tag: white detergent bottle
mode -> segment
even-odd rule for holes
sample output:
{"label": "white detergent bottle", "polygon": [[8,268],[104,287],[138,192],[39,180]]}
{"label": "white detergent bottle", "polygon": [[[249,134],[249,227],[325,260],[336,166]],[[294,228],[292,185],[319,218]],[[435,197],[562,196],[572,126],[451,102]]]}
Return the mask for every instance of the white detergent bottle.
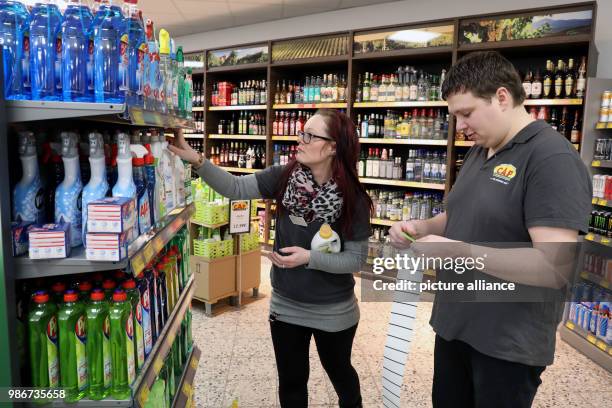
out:
{"label": "white detergent bottle", "polygon": [[155,212],[156,223],[165,217],[166,213],[166,195],[165,180],[164,178],[161,164],[162,160],[163,148],[159,134],[152,134],[151,139],[151,149],[154,157],[155,175],[155,199],[156,203]]}
{"label": "white detergent bottle", "polygon": [[182,160],[178,155],[172,154],[174,161],[175,188],[175,201],[176,207],[185,207],[185,166]]}
{"label": "white detergent bottle", "polygon": [[55,199],[55,223],[70,223],[70,229],[71,247],[77,247],[82,245],[82,187],[78,150],[78,134],[71,132],[62,132],[60,136],[62,141],[62,158],[64,166],[64,179],[60,185],[56,188]]}
{"label": "white detergent bottle", "polygon": [[330,225],[325,223],[320,228],[316,235],[313,238],[311,242],[311,250],[317,251],[325,253],[337,253],[341,251],[341,241],[339,235],[334,231],[332,229]]}
{"label": "white detergent bottle", "polygon": [[175,195],[176,197],[176,186],[174,166],[174,161],[172,157],[172,153],[168,150],[168,144],[167,140],[162,142],[161,170],[164,181],[165,195],[165,207],[166,213],[172,211],[176,206]]}
{"label": "white detergent bottle", "polygon": [[109,189],[109,185],[107,179],[103,135],[97,132],[93,132],[88,135],[89,143],[89,159],[91,170],[91,177],[89,183],[83,188],[82,201],[82,220],[83,242],[86,247],[87,213],[88,204],[93,201],[106,197]]}
{"label": "white detergent bottle", "polygon": [[124,133],[119,133],[117,136],[118,154],[117,158],[118,174],[118,178],[116,183],[112,190],[113,197],[121,197],[136,198],[136,187],[133,180],[132,163],[132,157],[130,149],[130,138],[128,134]]}
{"label": "white detergent bottle", "polygon": [[22,165],[23,175],[13,190],[13,220],[31,221],[37,223],[43,223],[45,214],[44,197],[44,191],[39,171],[36,142],[33,132],[29,131],[19,132],[19,153]]}

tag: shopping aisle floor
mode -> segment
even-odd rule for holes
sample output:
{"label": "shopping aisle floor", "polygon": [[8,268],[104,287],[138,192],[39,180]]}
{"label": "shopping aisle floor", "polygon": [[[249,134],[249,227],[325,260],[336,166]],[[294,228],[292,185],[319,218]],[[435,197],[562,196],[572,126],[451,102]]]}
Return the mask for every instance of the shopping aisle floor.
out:
{"label": "shopping aisle floor", "polygon": [[[262,282],[259,300],[246,299],[246,304],[239,310],[229,306],[221,306],[214,309],[215,316],[211,318],[205,317],[203,304],[193,301],[193,332],[195,340],[202,352],[195,380],[195,400],[197,408],[230,408],[234,398],[238,398],[239,407],[261,408],[278,406],[276,370],[268,323],[268,311],[270,291],[269,274],[270,262],[262,257]],[[612,401],[612,376],[558,338],[554,365],[548,368],[542,376],[543,383],[536,397],[534,407],[605,407]],[[381,407],[381,379],[382,359],[390,307],[389,303],[360,303],[361,319],[355,340],[353,352],[353,363],[360,377],[365,408]],[[433,354],[434,334],[428,323],[432,304],[424,302],[419,305],[415,330],[415,340],[412,345],[402,393],[403,408],[431,407],[430,396],[433,367]],[[313,340],[311,346],[311,372],[308,387],[311,407],[337,407],[336,395],[318,359]],[[359,299],[359,279],[356,288]]]}

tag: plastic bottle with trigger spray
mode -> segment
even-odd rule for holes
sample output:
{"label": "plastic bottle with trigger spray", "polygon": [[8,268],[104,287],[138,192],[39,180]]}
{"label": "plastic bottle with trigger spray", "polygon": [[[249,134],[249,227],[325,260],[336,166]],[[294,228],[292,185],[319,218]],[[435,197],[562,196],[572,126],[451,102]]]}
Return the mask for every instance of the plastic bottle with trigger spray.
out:
{"label": "plastic bottle with trigger spray", "polygon": [[33,132],[29,131],[19,132],[19,152],[22,165],[23,174],[22,179],[18,182],[13,191],[13,220],[31,221],[37,223],[42,223],[45,221],[44,192],[40,175],[37,154],[36,140]]}
{"label": "plastic bottle with trigger spray", "polygon": [[166,213],[172,211],[176,206],[177,201],[176,198],[176,180],[174,156],[175,155],[168,150],[168,143],[165,139],[162,143],[162,153],[160,161],[164,179],[165,195],[165,207]]}
{"label": "plastic bottle with trigger spray", "polygon": [[104,151],[104,141],[101,133],[93,132],[88,135],[89,141],[89,159],[91,170],[91,177],[89,183],[83,188],[82,201],[82,219],[83,241],[86,247],[87,210],[89,202],[106,197],[108,193],[109,187],[107,179],[105,158]]}
{"label": "plastic bottle with trigger spray", "polygon": [[62,141],[62,158],[64,165],[64,179],[61,184],[57,187],[55,195],[55,223],[59,223],[70,222],[71,247],[76,247],[82,245],[82,202],[81,195],[83,186],[81,181],[78,150],[78,134],[71,132],[62,132],[60,136]]}
{"label": "plastic bottle with trigger spray", "polygon": [[130,148],[130,136],[125,133],[119,133],[117,136],[118,154],[117,158],[118,174],[118,179],[112,190],[113,197],[121,197],[136,198],[136,187],[133,180],[132,159]]}

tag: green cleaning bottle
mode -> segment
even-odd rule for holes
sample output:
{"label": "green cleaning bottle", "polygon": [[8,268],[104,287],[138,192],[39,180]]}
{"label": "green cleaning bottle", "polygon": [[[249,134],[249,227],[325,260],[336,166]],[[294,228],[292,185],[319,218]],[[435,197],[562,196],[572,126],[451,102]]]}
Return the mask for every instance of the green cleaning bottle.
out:
{"label": "green cleaning bottle", "polygon": [[144,338],[143,319],[142,306],[140,298],[140,292],[137,287],[134,279],[125,280],[122,285],[125,292],[126,292],[132,306],[134,323],[133,324],[135,334],[134,336],[135,346],[136,368],[138,374],[144,365],[145,357]]}
{"label": "green cleaning bottle", "polygon": [[77,292],[73,290],[69,290],[64,293],[64,303],[60,309],[58,317],[59,335],[60,369],[61,387],[66,390],[66,395],[65,400],[68,402],[74,402],[80,400],[87,394],[88,388],[88,377],[86,348],[87,338],[87,323],[84,305],[78,298]]}
{"label": "green cleaning bottle", "polygon": [[134,335],[133,316],[131,304],[128,300],[127,294],[124,291],[118,290],[113,294],[113,302],[110,308],[110,331],[111,335],[110,342],[112,372],[111,377],[111,394],[114,399],[127,399],[131,397],[131,391],[130,386],[135,379],[136,375],[135,371],[134,348]]}
{"label": "green cleaning bottle", "polygon": [[94,289],[90,296],[90,302],[86,307],[88,335],[87,348],[89,383],[89,398],[93,400],[100,400],[105,398],[109,394],[111,383],[111,365],[110,342],[110,330],[109,307],[108,303],[105,299],[105,293],[100,289]]}
{"label": "green cleaning bottle", "polygon": [[32,386],[36,388],[57,388],[59,384],[58,337],[57,316],[57,309],[54,303],[50,301],[49,295],[45,291],[40,291],[35,293],[33,298],[34,304],[28,316],[28,326],[30,361],[30,367],[32,378]]}

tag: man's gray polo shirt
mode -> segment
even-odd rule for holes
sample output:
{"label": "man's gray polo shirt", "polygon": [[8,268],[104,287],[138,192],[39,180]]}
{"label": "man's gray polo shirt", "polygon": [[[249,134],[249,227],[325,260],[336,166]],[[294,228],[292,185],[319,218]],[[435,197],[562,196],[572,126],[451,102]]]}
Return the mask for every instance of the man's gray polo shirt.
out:
{"label": "man's gray polo shirt", "polygon": [[[542,225],[588,232],[588,219],[591,209],[592,185],[588,170],[571,144],[544,121],[535,121],[523,128],[509,143],[487,160],[487,148],[476,146],[468,151],[458,178],[448,196],[447,205],[447,223],[444,236],[451,239],[474,243],[531,243],[528,228]],[[439,292],[436,297],[430,322],[436,333],[446,340],[462,340],[480,352],[493,357],[534,366],[550,365],[553,361],[557,326],[560,320],[562,304],[555,302],[449,302],[451,294]],[[491,276],[473,270],[461,278],[471,280],[483,278],[495,281]],[[457,280],[452,271],[439,271],[439,280]]]}

